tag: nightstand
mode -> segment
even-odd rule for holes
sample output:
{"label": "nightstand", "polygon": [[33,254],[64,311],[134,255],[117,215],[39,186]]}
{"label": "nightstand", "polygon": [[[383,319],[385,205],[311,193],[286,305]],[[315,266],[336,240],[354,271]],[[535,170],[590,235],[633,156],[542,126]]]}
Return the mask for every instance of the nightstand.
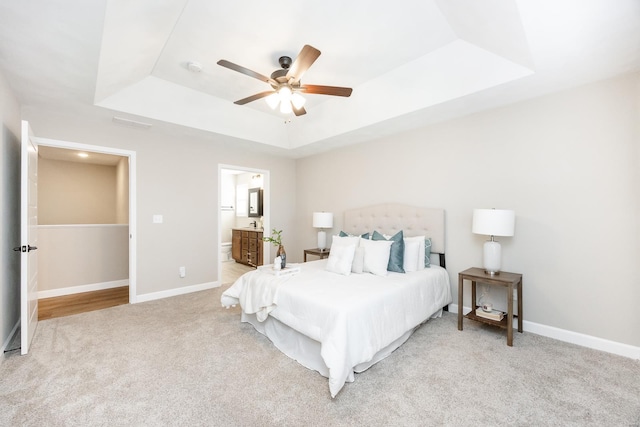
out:
{"label": "nightstand", "polygon": [[[523,332],[522,295],[522,274],[501,271],[499,274],[493,275],[488,274],[481,268],[471,268],[459,273],[458,288],[458,330],[463,330],[463,283],[465,279],[471,281],[472,301],[472,310],[464,317],[484,323],[507,329],[507,345],[512,347],[513,341],[513,316],[517,317],[518,321],[518,332]],[[476,303],[476,283],[481,283],[493,286],[501,286],[507,288],[507,316],[500,321],[485,318],[476,315],[475,311],[478,307]],[[518,312],[517,316],[513,314],[513,292],[515,288],[517,291],[517,300]]]}
{"label": "nightstand", "polygon": [[311,249],[305,249],[304,252],[304,262],[307,262],[307,255],[313,255],[317,256],[321,259],[327,258],[329,255],[329,249],[320,250],[319,248],[315,248]]}

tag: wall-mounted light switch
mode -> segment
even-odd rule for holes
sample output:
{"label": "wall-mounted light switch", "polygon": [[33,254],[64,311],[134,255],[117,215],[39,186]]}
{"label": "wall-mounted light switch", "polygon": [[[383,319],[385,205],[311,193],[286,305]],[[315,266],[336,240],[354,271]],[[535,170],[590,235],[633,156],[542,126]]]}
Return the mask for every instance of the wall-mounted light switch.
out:
{"label": "wall-mounted light switch", "polygon": [[182,279],[183,278],[186,276],[186,267],[182,266],[180,267],[179,268],[179,275]]}
{"label": "wall-mounted light switch", "polygon": [[158,223],[163,223],[163,216],[161,215],[156,214],[154,215],[153,216],[153,223],[160,224]]}

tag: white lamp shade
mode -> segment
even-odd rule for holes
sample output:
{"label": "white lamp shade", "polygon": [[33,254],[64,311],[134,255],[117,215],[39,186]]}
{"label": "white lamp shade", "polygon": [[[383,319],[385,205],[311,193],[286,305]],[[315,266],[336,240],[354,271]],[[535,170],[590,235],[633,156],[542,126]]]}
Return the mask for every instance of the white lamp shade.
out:
{"label": "white lamp shade", "polygon": [[313,228],[333,228],[333,213],[325,212],[313,212]]}
{"label": "white lamp shade", "polygon": [[473,214],[472,232],[475,234],[480,234],[494,236],[513,236],[515,227],[515,214],[513,210],[483,209],[474,209]]}

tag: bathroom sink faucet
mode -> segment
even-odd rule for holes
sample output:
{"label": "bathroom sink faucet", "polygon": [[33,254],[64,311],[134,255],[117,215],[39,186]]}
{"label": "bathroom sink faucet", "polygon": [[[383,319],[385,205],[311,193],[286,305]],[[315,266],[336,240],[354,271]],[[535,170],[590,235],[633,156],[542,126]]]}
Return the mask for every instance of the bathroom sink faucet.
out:
{"label": "bathroom sink faucet", "polygon": [[257,228],[257,221],[252,221],[254,222],[250,222],[250,225],[253,225],[254,228]]}

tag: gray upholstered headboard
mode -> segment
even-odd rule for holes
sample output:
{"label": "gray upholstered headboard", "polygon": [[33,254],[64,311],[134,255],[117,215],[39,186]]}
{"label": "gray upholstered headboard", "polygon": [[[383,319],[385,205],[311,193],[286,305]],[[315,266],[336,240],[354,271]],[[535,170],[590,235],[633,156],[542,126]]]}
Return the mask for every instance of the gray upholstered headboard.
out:
{"label": "gray upholstered headboard", "polygon": [[406,205],[389,203],[345,211],[343,229],[350,234],[361,234],[375,230],[381,233],[392,235],[403,229],[405,237],[424,235],[432,240],[432,253],[445,254],[444,223],[444,209],[415,207]]}

